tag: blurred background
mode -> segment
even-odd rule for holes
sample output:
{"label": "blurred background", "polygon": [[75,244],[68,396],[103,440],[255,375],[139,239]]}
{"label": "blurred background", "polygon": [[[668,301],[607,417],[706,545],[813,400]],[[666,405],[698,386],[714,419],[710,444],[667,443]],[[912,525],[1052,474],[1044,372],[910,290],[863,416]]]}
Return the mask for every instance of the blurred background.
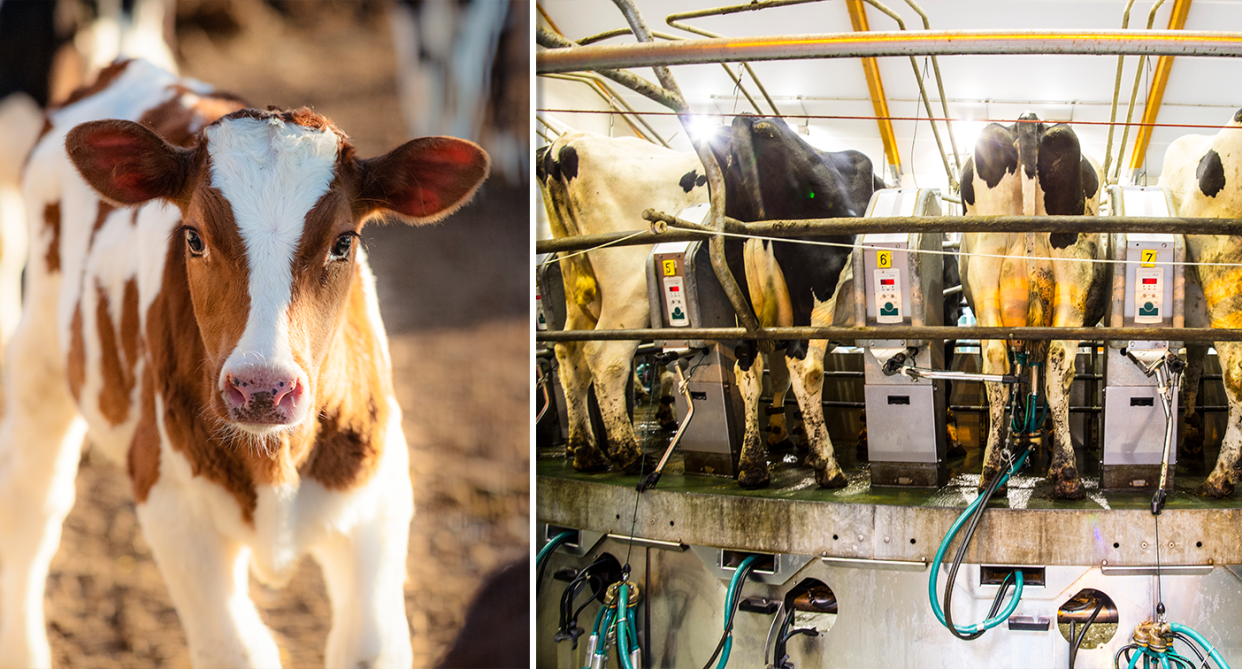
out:
{"label": "blurred background", "polygon": [[[414,135],[449,134],[478,141],[492,156],[493,174],[471,204],[441,224],[414,229],[398,224],[368,226],[364,231],[390,341],[398,397],[404,412],[416,506],[410,541],[406,601],[417,668],[437,664],[464,620],[469,601],[487,573],[528,554],[529,544],[529,175],[529,3],[516,0],[388,1],[182,0],[0,0],[0,163],[0,190],[24,151],[14,140],[46,104],[61,100],[119,54],[144,56],[247,99],[255,108],[311,106],[348,134],[363,158],[386,152]],[[184,634],[137,522],[125,468],[84,451],[75,504],[46,588],[49,636],[56,665],[100,667],[189,666]],[[331,612],[318,567],[307,557],[290,586],[277,592],[252,581],[251,593],[280,644],[286,667],[322,666]],[[520,612],[526,612],[526,574],[522,571]],[[7,96],[14,88],[30,88],[28,96]],[[525,652],[503,666],[523,666]]]}

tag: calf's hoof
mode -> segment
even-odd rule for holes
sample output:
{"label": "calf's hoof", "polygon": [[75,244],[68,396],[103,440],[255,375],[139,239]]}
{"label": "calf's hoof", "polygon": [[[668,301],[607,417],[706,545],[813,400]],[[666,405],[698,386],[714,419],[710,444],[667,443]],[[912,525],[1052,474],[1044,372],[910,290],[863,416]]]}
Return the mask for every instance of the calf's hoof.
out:
{"label": "calf's hoof", "polygon": [[819,486],[825,488],[844,488],[848,482],[839,468],[827,469],[818,469],[817,467],[815,474],[816,481]]}
{"label": "calf's hoof", "polygon": [[571,449],[573,454],[572,465],[576,471],[590,473],[603,471],[609,468],[609,462],[602,452],[595,448],[583,446],[575,449]]}
{"label": "calf's hoof", "polygon": [[1234,489],[1233,484],[1228,481],[1226,477],[1221,476],[1211,475],[1198,487],[1198,494],[1212,498],[1222,498],[1232,496]]}
{"label": "calf's hoof", "polygon": [[768,486],[770,482],[770,477],[766,467],[752,467],[742,469],[739,473],[737,479],[740,486],[745,489],[756,489]]}

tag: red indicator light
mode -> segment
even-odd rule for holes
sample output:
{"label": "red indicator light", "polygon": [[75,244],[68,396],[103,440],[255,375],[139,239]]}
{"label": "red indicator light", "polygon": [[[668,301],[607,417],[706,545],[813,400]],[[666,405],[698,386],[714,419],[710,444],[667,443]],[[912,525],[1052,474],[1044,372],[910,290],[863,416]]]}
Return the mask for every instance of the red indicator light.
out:
{"label": "red indicator light", "polygon": [[1143,285],[1153,285],[1157,283],[1157,278],[1145,278],[1141,280]]}
{"label": "red indicator light", "polygon": [[895,279],[881,279],[879,283],[883,286],[888,286],[895,285]]}
{"label": "red indicator light", "polygon": [[677,286],[670,286],[668,291],[675,293],[675,292],[679,292],[679,287]]}

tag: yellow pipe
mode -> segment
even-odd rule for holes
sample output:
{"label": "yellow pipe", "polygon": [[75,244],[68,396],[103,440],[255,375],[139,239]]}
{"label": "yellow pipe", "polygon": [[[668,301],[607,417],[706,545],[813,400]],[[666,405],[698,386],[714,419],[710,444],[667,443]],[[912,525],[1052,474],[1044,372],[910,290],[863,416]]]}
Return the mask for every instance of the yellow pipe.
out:
{"label": "yellow pipe", "polygon": [[[1155,124],[1170,74],[1173,61],[1173,56],[1160,56],[1155,68],[1142,119],[1143,125],[1139,127],[1130,167],[1132,172],[1138,169],[1144,164],[1148,147],[1154,129],[1150,124]],[[1175,0],[1171,13],[1168,30],[1180,30],[1184,28],[1191,0]]]}
{"label": "yellow pipe", "polygon": [[[901,165],[898,147],[890,118],[890,114],[876,58],[861,58],[870,96],[873,106],[884,147],[887,163],[895,167],[899,174]],[[865,32],[870,31],[862,0],[845,0],[854,32]]]}

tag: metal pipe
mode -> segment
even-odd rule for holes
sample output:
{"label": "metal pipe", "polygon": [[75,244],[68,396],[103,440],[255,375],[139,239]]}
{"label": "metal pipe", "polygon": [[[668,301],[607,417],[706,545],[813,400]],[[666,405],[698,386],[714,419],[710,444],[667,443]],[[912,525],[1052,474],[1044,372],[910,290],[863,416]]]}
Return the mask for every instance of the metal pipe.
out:
{"label": "metal pipe", "polygon": [[[737,339],[794,341],[826,339],[836,341],[916,339],[952,340],[959,339],[1047,341],[1053,340],[1086,341],[1150,341],[1167,339],[1171,331],[1167,328],[1025,327],[1017,328],[966,326],[960,327],[938,326],[920,326],[852,327],[833,326],[829,327],[780,327],[766,328],[758,335],[748,333],[744,328],[669,328],[545,331],[535,332],[536,342],[560,342],[602,340],[639,341],[654,339],[683,340],[699,339],[716,341]],[[1179,339],[1185,342],[1242,342],[1242,329],[1184,328],[1176,331]]]}
{"label": "metal pipe", "polygon": [[[637,136],[655,144],[656,140],[634,124],[637,122],[649,129],[649,125],[615,94],[615,91],[605,88],[601,78],[593,73],[574,73],[572,74],[553,74],[539,75],[548,78],[565,80],[585,84],[615,111],[616,111]],[[660,139],[660,143],[667,147],[667,143]],[[623,110],[621,104],[625,105],[626,110]]]}
{"label": "metal pipe", "polygon": [[963,293],[963,285],[957,285],[943,290],[943,296],[947,297],[948,296]]}
{"label": "metal pipe", "polygon": [[[712,39],[625,45],[600,45],[570,49],[548,49],[536,55],[536,73],[724,62],[748,62],[789,59],[929,55],[1014,55],[1018,54],[1191,56],[1242,57],[1242,34],[1234,32],[1150,30],[1137,34],[1133,31],[1107,30],[1054,33],[1038,30],[967,30],[953,31],[838,33]],[[540,45],[549,46],[540,35]]]}
{"label": "metal pipe", "polygon": [[[678,86],[667,67],[657,65],[654,70],[662,86],[673,94],[679,119],[686,134],[690,138],[708,179],[710,204],[710,230],[721,231],[724,227],[725,194],[723,173],[714,154],[706,142],[694,138],[690,131],[690,111]],[[746,332],[753,336],[762,335],[762,330],[747,296],[743,295],[727,264],[723,236],[715,235],[709,240],[709,257],[715,274]],[[636,46],[655,46],[649,31],[631,0],[614,0],[639,41],[647,44]],[[768,344],[760,345],[760,350],[767,353]],[[601,47],[579,47],[583,49],[596,49]],[[681,42],[670,42],[666,44],[678,44]]]}
{"label": "metal pipe", "polygon": [[[631,73],[615,69],[601,69],[597,67],[579,67],[560,70],[539,71],[537,74],[561,73],[591,70],[616,82],[670,109],[677,110],[685,105],[679,93],[673,93]],[[536,40],[539,45],[559,53],[574,52],[580,49],[596,49],[601,47],[579,47],[569,40],[542,28],[537,28]]]}
{"label": "metal pipe", "polygon": [[674,359],[673,364],[676,370],[678,381],[678,392],[682,394],[688,406],[687,414],[680,423],[674,435],[670,441],[661,459],[654,470],[649,474],[638,484],[637,489],[639,493],[656,486],[665,466],[694,416],[695,410],[695,404],[693,398],[690,394],[687,381],[679,363]]}
{"label": "metal pipe", "polygon": [[[934,120],[935,115],[925,89],[916,59],[912,54],[909,58],[924,107],[928,115],[928,121],[941,156],[948,181],[950,191],[958,191],[960,187],[954,172],[950,166],[943,143],[939,133],[937,125]],[[904,21],[892,10],[877,0],[863,0],[896,21],[900,30],[904,32],[907,31]],[[946,109],[944,118],[948,119],[948,114]]]}
{"label": "metal pipe", "polygon": [[[1103,174],[1107,183],[1110,167],[1112,160],[1112,149],[1119,93],[1122,80],[1124,55],[1119,55],[1118,58],[1108,131],[1105,154],[1105,160],[1103,168]],[[1130,12],[1135,0],[1128,0],[1123,13],[1122,30],[1127,29]]]}
{"label": "metal pipe", "polygon": [[[1153,125],[1157,119],[1163,100],[1164,93],[1169,80],[1173,61],[1172,57],[1162,56],[1157,61],[1150,83],[1141,124],[1138,129],[1130,167],[1132,181],[1136,171],[1144,164],[1148,147],[1153,133]],[[1168,30],[1184,29],[1191,0],[1175,0],[1170,15]]]}
{"label": "metal pipe", "polygon": [[[1242,219],[1066,216],[992,216],[970,217],[939,216],[935,217],[897,217],[784,220],[743,223],[724,216],[723,231],[764,237],[809,239],[848,234],[875,233],[959,232],[1026,232],[1034,229],[1045,232],[1106,233],[1118,232],[1228,235],[1242,235]],[[659,232],[622,232],[568,237],[536,241],[536,253],[547,253],[586,250],[608,243],[618,246],[650,244],[666,241],[694,241],[713,236],[713,231],[668,215],[649,211],[648,221],[654,219],[670,223],[674,226]]]}
{"label": "metal pipe", "polygon": [[[1141,55],[1137,66],[1129,107],[1118,153],[1118,159],[1114,169],[1114,174],[1111,183],[1119,183],[1119,177],[1124,158],[1124,153],[1127,143],[1138,90],[1147,56]],[[1153,25],[1156,12],[1165,0],[1157,0],[1150,11],[1146,29],[1150,31]]]}
{"label": "metal pipe", "polygon": [[574,75],[542,75],[546,76],[575,76],[590,80],[601,88],[626,110],[629,114],[622,113],[622,117],[629,116],[642,125],[651,136],[659,143],[667,148],[671,148],[667,141],[652,127],[648,121],[617,93],[618,92],[600,76],[592,73],[583,73]]}
{"label": "metal pipe", "polygon": [[[931,60],[934,75],[950,141],[956,171],[960,176],[961,166],[952,123],[946,119],[951,118],[947,104],[947,98],[943,86],[942,78],[937,58],[932,55]],[[920,17],[925,30],[931,31],[930,23],[926,14],[915,0],[904,0]]]}

